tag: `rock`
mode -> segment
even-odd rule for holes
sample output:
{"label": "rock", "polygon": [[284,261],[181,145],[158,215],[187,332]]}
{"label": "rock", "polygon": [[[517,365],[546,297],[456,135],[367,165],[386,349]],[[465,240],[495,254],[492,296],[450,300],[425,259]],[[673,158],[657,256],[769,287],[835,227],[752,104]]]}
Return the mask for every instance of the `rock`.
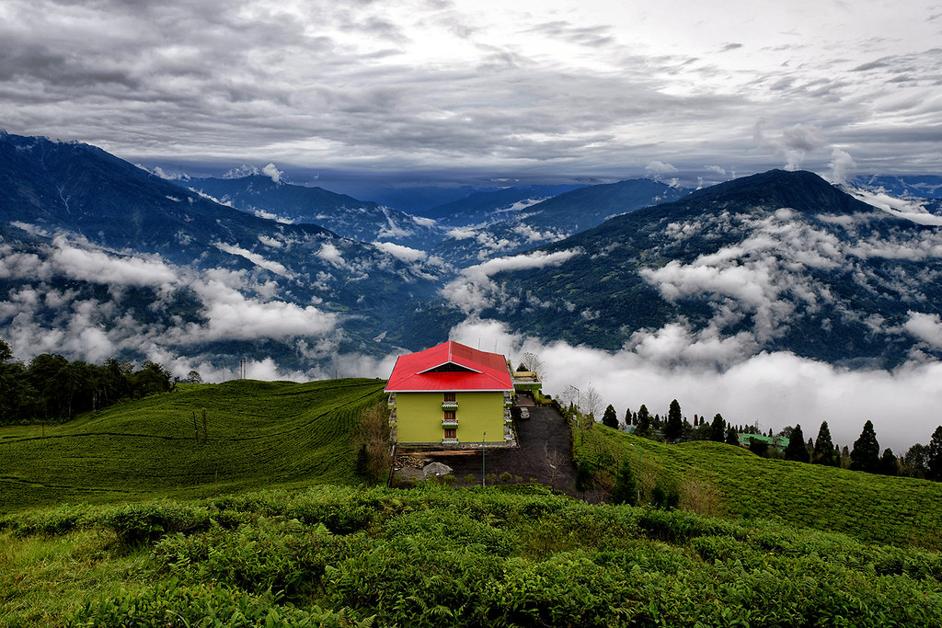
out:
{"label": "rock", "polygon": [[432,476],[437,477],[441,477],[452,473],[453,469],[447,465],[440,462],[433,462],[423,467],[423,477],[427,479]]}

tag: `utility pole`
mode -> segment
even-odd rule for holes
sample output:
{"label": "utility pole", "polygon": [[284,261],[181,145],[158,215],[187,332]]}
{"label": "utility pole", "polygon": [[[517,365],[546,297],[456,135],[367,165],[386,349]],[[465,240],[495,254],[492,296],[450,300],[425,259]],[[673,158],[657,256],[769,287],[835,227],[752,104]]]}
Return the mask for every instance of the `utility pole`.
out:
{"label": "utility pole", "polygon": [[486,432],[483,432],[482,449],[482,487],[486,486]]}

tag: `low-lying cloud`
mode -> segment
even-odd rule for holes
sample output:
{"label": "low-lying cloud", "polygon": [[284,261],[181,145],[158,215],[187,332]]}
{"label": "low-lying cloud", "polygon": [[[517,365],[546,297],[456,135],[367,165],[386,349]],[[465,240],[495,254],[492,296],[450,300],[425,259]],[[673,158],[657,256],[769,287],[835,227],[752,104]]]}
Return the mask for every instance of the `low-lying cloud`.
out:
{"label": "low-lying cloud", "polygon": [[[636,410],[644,402],[653,413],[666,414],[670,400],[678,398],[687,417],[697,414],[711,417],[718,412],[733,424],[758,424],[762,430],[778,429],[799,423],[807,436],[814,437],[821,421],[827,420],[836,443],[851,446],[866,419],[873,420],[881,445],[900,453],[916,442],[926,442],[942,417],[927,410],[942,407],[942,362],[908,364],[892,371],[843,369],[785,352],[763,353],[740,360],[722,369],[697,366],[665,366],[648,356],[643,347],[612,352],[561,342],[546,342],[510,331],[502,322],[470,318],[451,330],[452,338],[483,349],[503,352],[516,363],[525,351],[536,353],[544,364],[544,390],[559,396],[570,384],[584,390],[590,385],[601,393],[605,404],[612,403],[622,418],[627,407]],[[672,350],[690,342],[682,337]],[[665,329],[661,336],[675,333]]]}

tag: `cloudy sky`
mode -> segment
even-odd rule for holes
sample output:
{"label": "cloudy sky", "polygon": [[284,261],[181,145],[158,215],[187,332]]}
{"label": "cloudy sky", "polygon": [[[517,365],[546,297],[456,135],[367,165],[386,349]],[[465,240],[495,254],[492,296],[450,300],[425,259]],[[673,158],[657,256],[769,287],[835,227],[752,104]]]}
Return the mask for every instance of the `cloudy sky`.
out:
{"label": "cloudy sky", "polygon": [[132,159],[262,163],[381,172],[432,170],[540,176],[614,176],[636,173],[724,176],[784,165],[828,171],[830,163],[859,172],[939,172],[942,152],[942,3],[934,0],[788,0],[663,1],[652,3],[595,0],[362,2],[199,0],[5,0],[0,6],[0,126],[11,132],[85,140]]}

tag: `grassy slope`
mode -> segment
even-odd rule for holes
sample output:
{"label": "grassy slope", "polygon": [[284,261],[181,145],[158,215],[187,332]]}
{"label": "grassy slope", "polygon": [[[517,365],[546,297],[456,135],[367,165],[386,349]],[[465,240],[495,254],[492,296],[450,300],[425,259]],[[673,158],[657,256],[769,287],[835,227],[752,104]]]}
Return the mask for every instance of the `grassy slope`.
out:
{"label": "grassy slope", "polygon": [[[353,482],[354,458],[350,436],[362,407],[380,401],[383,382],[377,380],[349,379],[300,384],[281,382],[235,381],[217,385],[181,385],[177,391],[113,406],[100,413],[87,414],[71,422],[43,430],[37,426],[0,428],[0,511],[61,502],[116,500],[158,495],[207,494],[220,491],[312,480],[328,483]],[[191,414],[205,408],[208,414],[208,442],[196,443]]]}
{"label": "grassy slope", "polygon": [[788,524],[842,532],[866,541],[940,549],[942,545],[942,484],[908,478],[882,476],[789,461],[760,458],[741,448],[710,442],[691,442],[678,445],[668,445],[637,437],[599,425],[586,432],[575,434],[576,458],[597,464],[600,482],[609,483],[622,460],[629,459],[647,495],[659,479],[678,488],[681,495],[681,507],[703,513],[754,519],[777,520]]}
{"label": "grassy slope", "polygon": [[508,625],[618,626],[625,625],[939,625],[942,620],[942,554],[917,549],[873,546],[843,536],[766,523],[744,524],[683,513],[585,503],[532,488],[455,489],[428,487],[407,491],[319,485],[302,491],[269,490],[197,501],[161,501],[131,505],[72,506],[0,517],[0,625],[130,625],[209,625],[208,616],[225,625],[346,625],[373,617],[375,626]]}

